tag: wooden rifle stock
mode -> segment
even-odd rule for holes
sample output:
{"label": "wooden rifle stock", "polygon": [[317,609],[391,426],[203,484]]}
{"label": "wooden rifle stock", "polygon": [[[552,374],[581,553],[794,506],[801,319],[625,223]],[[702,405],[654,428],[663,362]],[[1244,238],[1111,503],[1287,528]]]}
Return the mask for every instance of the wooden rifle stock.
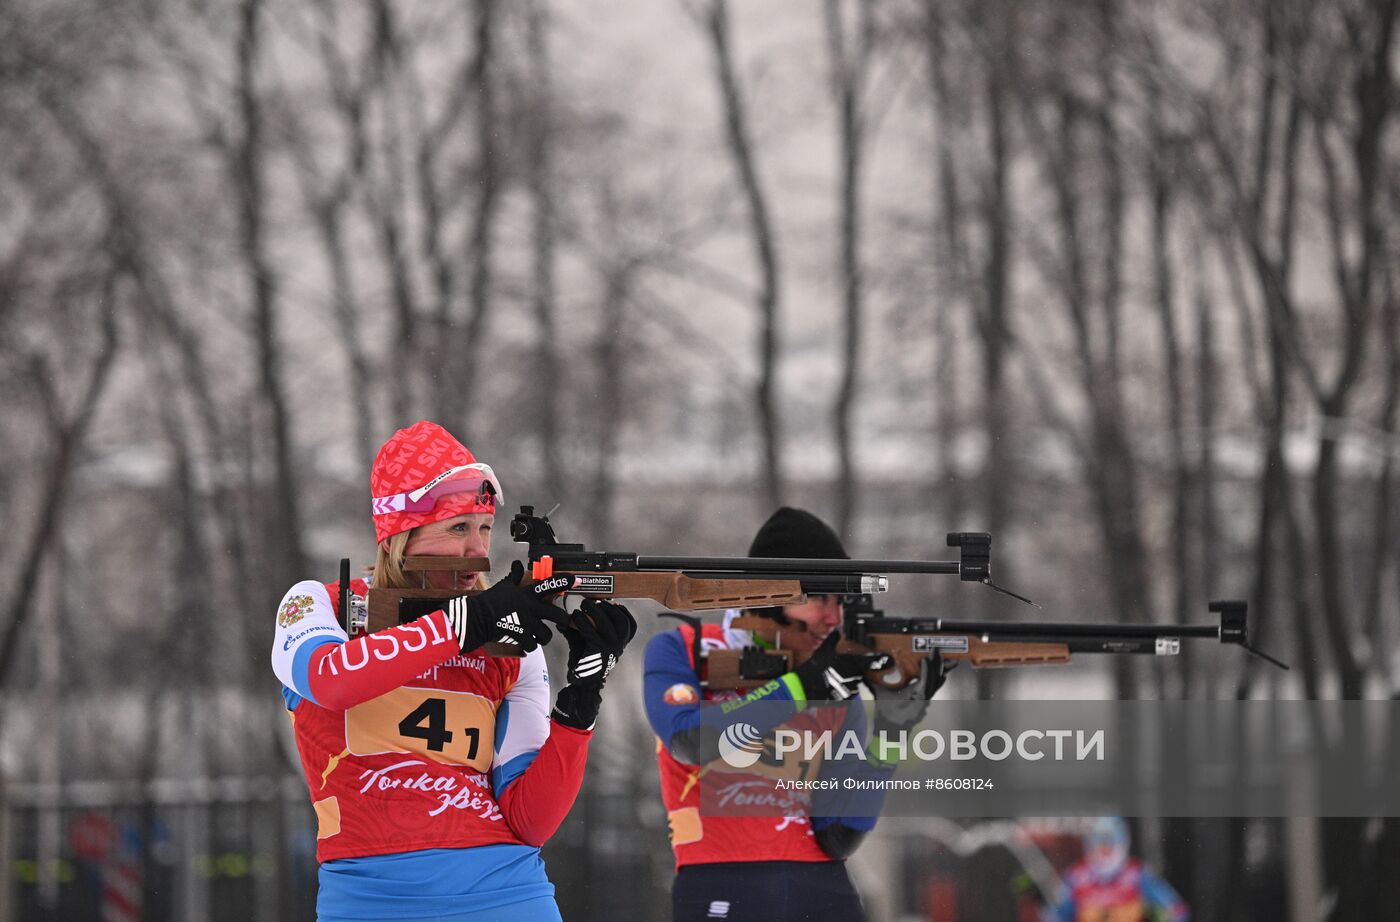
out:
{"label": "wooden rifle stock", "polygon": [[552,575],[578,575],[585,581],[570,592],[592,598],[619,599],[647,599],[655,601],[672,611],[693,611],[766,607],[801,603],[805,598],[801,583],[794,579],[750,579],[694,578],[679,572],[627,572],[598,573],[555,567]]}
{"label": "wooden rifle stock", "polygon": [[[993,668],[1066,664],[1072,660],[1068,645],[1054,643],[986,640],[974,635],[945,634],[941,636],[966,640],[966,649],[941,647],[943,660],[966,662],[974,668]],[[904,687],[918,676],[922,660],[932,654],[933,650],[916,650],[916,635],[888,634],[871,635],[873,652],[892,654],[895,661],[894,668],[870,675],[872,679],[892,688]],[[870,648],[844,640],[852,646],[868,652]]]}
{"label": "wooden rifle stock", "polygon": [[[800,581],[784,579],[725,579],[693,578],[679,572],[584,572],[555,569],[553,576],[574,574],[585,578],[584,583],[569,593],[592,598],[637,600],[650,599],[673,611],[693,611],[733,608],[741,609],[800,603],[804,597]],[[367,632],[387,629],[429,613],[451,599],[476,594],[477,589],[439,589],[423,585],[418,588],[390,589],[370,588],[367,600]],[[438,557],[408,557],[403,568],[409,573],[449,572],[471,574],[465,583],[473,582],[476,574],[489,570],[487,558]],[[518,647],[488,642],[483,651],[492,656],[519,656]],[[534,585],[528,579],[523,585]]]}
{"label": "wooden rifle stock", "polygon": [[[1069,645],[1056,643],[985,640],[975,635],[950,632],[938,634],[916,634],[881,633],[870,635],[870,647],[842,637],[836,648],[839,653],[885,653],[894,657],[890,668],[867,673],[868,680],[889,688],[903,688],[919,676],[922,660],[941,649],[944,660],[966,662],[975,668],[989,668],[1063,664],[1071,661]],[[801,623],[782,625],[770,618],[748,615],[736,618],[729,623],[732,628],[747,630],[771,646],[760,652],[770,658],[769,669],[743,669],[743,659],[747,653],[749,666],[765,665],[764,661],[747,650],[713,650],[707,655],[708,688],[748,689],[762,684],[800,664],[805,658],[782,646],[784,631],[806,631]],[[928,637],[947,638],[947,643],[929,644]]]}
{"label": "wooden rifle stock", "polygon": [[[1209,609],[1220,616],[1217,624],[1148,625],[1139,623],[1107,624],[1072,622],[978,622],[936,618],[920,619],[885,618],[875,611],[866,597],[863,608],[846,611],[845,635],[837,646],[837,652],[889,654],[894,660],[887,669],[866,674],[869,681],[890,688],[903,688],[918,677],[922,660],[938,651],[945,661],[966,662],[975,668],[988,668],[1066,664],[1075,653],[1176,656],[1184,639],[1205,639],[1236,646],[1284,670],[1289,666],[1248,644],[1246,603],[1228,600],[1210,602]],[[806,631],[805,624],[780,625],[767,617],[742,616],[731,621],[731,627],[748,630],[767,647],[711,652],[708,662],[711,688],[749,688],[775,677],[801,660],[782,648],[783,632]]]}

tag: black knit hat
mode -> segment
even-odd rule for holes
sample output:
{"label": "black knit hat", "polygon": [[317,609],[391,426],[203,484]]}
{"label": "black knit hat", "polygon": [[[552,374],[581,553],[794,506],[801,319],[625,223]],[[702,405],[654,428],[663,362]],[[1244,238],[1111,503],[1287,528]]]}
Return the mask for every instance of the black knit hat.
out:
{"label": "black knit hat", "polygon": [[776,511],[759,529],[748,552],[748,557],[782,557],[836,559],[848,559],[849,557],[835,532],[820,519],[806,511],[785,506]]}

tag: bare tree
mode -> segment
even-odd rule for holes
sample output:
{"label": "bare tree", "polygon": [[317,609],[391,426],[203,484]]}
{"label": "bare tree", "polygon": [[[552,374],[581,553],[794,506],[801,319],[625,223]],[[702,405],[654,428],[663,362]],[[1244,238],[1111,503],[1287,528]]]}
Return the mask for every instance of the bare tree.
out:
{"label": "bare tree", "polygon": [[709,36],[723,107],[727,147],[743,192],[749,223],[749,234],[759,272],[759,285],[752,296],[760,330],[758,354],[759,376],[753,397],[762,447],[759,473],[768,507],[776,508],[783,503],[783,480],[781,450],[782,426],[775,392],[779,342],[781,278],[775,230],[766,191],[759,170],[747,108],[734,63],[727,0],[711,0],[703,10],[692,11]]}
{"label": "bare tree", "polygon": [[858,502],[858,482],[855,469],[853,416],[860,374],[860,350],[864,320],[864,281],[862,267],[862,175],[867,134],[863,98],[868,78],[875,38],[873,0],[855,0],[854,23],[848,24],[842,0],[825,0],[823,7],[832,91],[836,103],[839,176],[839,273],[842,294],[841,377],[833,413],[838,463],[835,524],[839,534],[851,536]]}
{"label": "bare tree", "polygon": [[986,37],[983,53],[986,91],[985,101],[988,160],[985,174],[978,179],[980,205],[978,209],[984,246],[978,278],[984,295],[975,317],[985,390],[987,456],[982,489],[987,531],[1004,537],[1013,501],[1013,479],[1009,463],[1012,452],[1006,365],[1013,338],[1010,322],[1012,269],[1011,242],[1015,229],[1009,185],[1012,157],[1009,118],[1008,82],[1012,75],[1012,60],[1016,52],[1016,6],[1004,4],[999,6],[979,5],[977,27]]}
{"label": "bare tree", "polygon": [[[61,332],[65,341],[61,360],[37,350],[27,355],[30,383],[41,402],[44,427],[50,446],[36,519],[19,556],[18,571],[12,582],[3,634],[0,638],[0,687],[4,686],[13,667],[25,626],[36,610],[36,592],[43,566],[63,527],[73,470],[81,457],[83,442],[108,383],[117,353],[117,302],[120,268],[109,263],[99,289],[88,294],[95,301],[99,338],[90,347],[90,367],[73,362],[75,331]],[[74,389],[77,396],[64,395],[56,384],[61,381]],[[70,376],[63,368],[80,368],[80,376],[70,385]]]}
{"label": "bare tree", "polygon": [[930,109],[935,137],[935,199],[931,209],[938,223],[933,238],[933,262],[939,268],[944,287],[943,296],[935,298],[934,334],[936,341],[934,396],[937,405],[935,422],[940,480],[933,485],[932,493],[944,510],[944,519],[950,528],[959,528],[965,505],[962,488],[955,480],[960,429],[959,402],[960,395],[958,314],[972,310],[976,287],[972,280],[974,272],[966,238],[964,160],[960,157],[955,139],[970,123],[970,104],[958,105],[964,94],[954,91],[953,75],[958,71],[943,5],[933,0],[926,0],[923,12],[923,35],[926,46]]}
{"label": "bare tree", "polygon": [[[409,83],[408,43],[396,18],[396,6],[386,0],[375,0],[372,9],[373,36],[370,42],[370,72],[376,75],[383,88],[367,107],[374,116],[366,150],[366,179],[362,192],[366,220],[373,229],[393,319],[387,364],[395,373],[388,375],[390,415],[403,424],[425,412],[427,384],[406,357],[423,354],[426,365],[440,370],[443,358],[437,349],[442,337],[421,331],[424,299],[414,278],[407,209],[411,194],[403,160],[408,132],[406,112],[415,111],[402,100],[419,98]],[[436,210],[424,213],[422,239],[436,270],[431,274],[437,288],[439,326],[444,325],[451,296],[452,273],[443,267],[450,265],[437,242],[441,224]],[[427,174],[438,148],[427,141],[440,135],[426,134],[414,162],[420,173],[419,182],[426,200],[436,202]]]}
{"label": "bare tree", "polygon": [[[1007,372],[1015,341],[1011,320],[1014,262],[1012,244],[1016,231],[1010,184],[1014,155],[1011,114],[1018,13],[1015,4],[987,3],[958,9],[959,18],[950,18],[948,6],[926,0],[924,12],[933,108],[940,120],[937,169],[945,270],[955,281],[958,296],[967,300],[977,351],[979,385],[972,397],[985,432],[986,451],[978,484],[980,517],[977,526],[1004,540],[1015,503],[1013,408]],[[963,79],[960,105],[953,100],[951,85],[952,32],[960,21],[975,52],[961,65],[970,76]],[[957,360],[949,322],[944,321],[939,332],[940,379],[952,388],[957,377],[950,366]],[[951,466],[953,441],[961,432],[946,413],[939,438],[945,446],[945,465]],[[976,132],[976,154],[959,158],[951,135]],[[977,676],[979,697],[991,696],[992,675],[980,671]],[[959,108],[971,109],[978,117],[955,121],[952,114]],[[962,499],[949,512],[961,513]],[[956,401],[955,393],[939,399]],[[998,566],[1004,579],[1009,569]]]}
{"label": "bare tree", "polygon": [[[1395,502],[1396,457],[1399,453],[1393,443],[1381,447],[1383,456],[1376,480],[1371,544],[1374,552],[1367,566],[1368,575],[1362,610],[1365,614],[1362,633],[1371,646],[1368,661],[1373,669],[1384,676],[1387,687],[1398,689],[1392,666],[1384,652],[1391,648],[1392,639],[1386,628],[1386,613],[1395,609],[1387,604],[1383,586],[1387,578],[1396,576],[1400,569],[1396,562],[1395,545],[1397,538],[1397,510]],[[1385,381],[1377,429],[1379,433],[1400,433],[1400,350],[1388,349],[1386,357]],[[1394,267],[1387,267],[1385,283],[1387,288],[1380,326],[1382,342],[1400,344],[1400,300],[1396,297]]]}
{"label": "bare tree", "polygon": [[[80,120],[64,99],[79,100],[97,78],[99,59],[87,60],[82,56],[101,47],[102,21],[75,23],[71,49],[45,35],[45,20],[30,9],[7,11],[0,68],[0,142],[8,151],[0,177],[0,192],[6,199],[0,259],[0,375],[10,409],[27,417],[24,429],[6,433],[22,443],[44,445],[43,463],[31,472],[35,508],[29,523],[15,515],[13,550],[3,555],[7,588],[0,630],[0,689],[11,679],[27,629],[41,605],[41,585],[45,568],[61,550],[75,472],[86,455],[86,440],[111,381],[119,350],[119,324],[130,280],[124,256],[123,217],[112,205],[103,177],[88,174],[89,143],[75,129]],[[77,204],[82,221],[71,221]]]}
{"label": "bare tree", "polygon": [[[1381,2],[1323,10],[1291,5],[1263,5],[1244,19],[1256,31],[1259,69],[1253,116],[1242,123],[1253,127],[1253,145],[1241,144],[1236,120],[1218,104],[1233,94],[1195,98],[1210,153],[1230,202],[1229,217],[1263,303],[1269,367],[1264,478],[1258,533],[1255,598],[1267,614],[1276,579],[1274,522],[1281,517],[1293,620],[1309,697],[1319,695],[1325,675],[1336,675],[1343,699],[1362,696],[1367,665],[1355,645],[1357,600],[1344,587],[1357,585],[1352,556],[1344,550],[1346,512],[1337,425],[1348,416],[1358,397],[1386,286],[1381,185],[1382,140],[1390,113],[1391,63],[1397,4]],[[1360,824],[1349,819],[1324,822],[1326,877],[1336,899],[1333,919],[1366,918],[1365,849]],[[1320,211],[1322,237],[1329,249],[1337,310],[1334,320],[1311,316],[1293,280],[1300,223]],[[1306,509],[1295,510],[1284,448],[1291,393],[1295,387],[1308,397],[1322,423]],[[1303,192],[1302,171],[1310,166],[1321,179],[1315,212]],[[1327,644],[1314,643],[1310,611],[1319,603]],[[1335,326],[1335,337],[1313,336],[1319,325]],[[1238,909],[1244,900],[1237,887],[1231,905]],[[1308,529],[1299,520],[1300,511],[1311,515]],[[1316,584],[1302,578],[1308,570],[1316,573]],[[1248,677],[1241,680],[1238,693],[1246,694]],[[1236,847],[1232,867],[1241,867]]]}
{"label": "bare tree", "polygon": [[[1137,460],[1123,391],[1124,381],[1121,359],[1126,179],[1118,122],[1118,74],[1115,51],[1119,25],[1113,3],[1097,3],[1089,14],[1081,5],[1053,11],[1045,37],[1054,48],[1073,42],[1073,30],[1084,25],[1093,42],[1083,51],[1096,61],[1092,90],[1079,86],[1076,74],[1051,66],[1046,113],[1033,101],[1025,122],[1043,159],[1043,175],[1053,194],[1056,244],[1034,243],[1049,284],[1054,288],[1072,334],[1077,360],[1076,379],[1087,419],[1081,431],[1070,433],[1092,498],[1100,540],[1109,560],[1108,581],[1114,606],[1123,618],[1154,621],[1145,543],[1142,532]],[[1135,697],[1131,663],[1121,660],[1115,664],[1119,697]]]}
{"label": "bare tree", "polygon": [[250,289],[260,393],[266,415],[273,466],[273,501],[267,529],[273,536],[266,564],[282,577],[277,583],[289,585],[307,571],[303,549],[301,501],[293,455],[291,416],[281,371],[281,353],[277,328],[277,285],[268,252],[266,214],[268,195],[264,176],[267,139],[264,133],[264,116],[257,76],[263,39],[263,0],[243,0],[238,11],[239,26],[235,42],[236,77],[235,90],[241,130],[225,151],[239,214],[239,249]]}
{"label": "bare tree", "polygon": [[[1172,499],[1171,526],[1171,613],[1176,623],[1185,623],[1199,604],[1201,593],[1191,559],[1191,549],[1200,539],[1195,535],[1192,496],[1196,487],[1186,438],[1187,428],[1186,363],[1178,327],[1178,310],[1172,251],[1177,182],[1175,175],[1181,141],[1165,123],[1160,87],[1149,77],[1146,89],[1146,108],[1148,124],[1147,184],[1151,198],[1150,235],[1152,253],[1154,298],[1163,351],[1167,427],[1171,437]],[[1181,661],[1180,690],[1184,697],[1191,687],[1189,656]]]}
{"label": "bare tree", "polygon": [[[1375,0],[1358,9],[1340,11],[1345,38],[1341,59],[1355,64],[1349,80],[1323,88],[1349,94],[1354,116],[1346,122],[1315,112],[1313,138],[1324,181],[1324,206],[1334,279],[1344,319],[1341,361],[1330,382],[1297,338],[1291,345],[1302,359],[1303,376],[1325,422],[1347,418],[1354,403],[1371,346],[1382,299],[1387,295],[1384,279],[1388,251],[1385,230],[1382,143],[1394,114],[1392,60],[1399,4],[1394,0]],[[1351,638],[1357,631],[1345,587],[1349,584],[1342,544],[1342,509],[1338,441],[1324,426],[1312,481],[1323,605],[1344,699],[1362,697],[1362,670]],[[1337,146],[1347,152],[1350,176],[1344,175],[1336,153]],[[1300,330],[1291,324],[1286,332],[1296,338]]]}
{"label": "bare tree", "polygon": [[479,377],[480,359],[487,354],[482,347],[492,306],[495,263],[495,226],[505,179],[497,136],[500,128],[494,72],[498,10],[495,0],[475,0],[473,30],[475,52],[470,79],[476,93],[475,134],[477,160],[474,179],[477,187],[475,206],[462,256],[469,269],[466,316],[462,324],[440,331],[451,350],[443,364],[444,373],[438,378],[435,403],[439,417],[445,424],[457,424],[470,433],[470,396]]}
{"label": "bare tree", "polygon": [[553,157],[557,125],[550,45],[550,24],[548,0],[531,0],[526,13],[526,37],[530,69],[530,114],[528,122],[527,180],[532,207],[532,295],[537,339],[532,377],[534,386],[531,404],[537,408],[539,441],[544,472],[543,483],[546,496],[563,497],[565,488],[560,445],[562,424],[560,402],[563,376],[558,352],[557,296],[557,245],[556,186]]}
{"label": "bare tree", "polygon": [[378,429],[369,387],[375,370],[364,336],[364,309],[352,269],[353,257],[346,234],[358,188],[363,184],[369,149],[365,118],[371,92],[382,89],[384,70],[375,42],[377,25],[370,18],[365,60],[348,60],[336,37],[342,26],[334,4],[319,5],[315,50],[324,72],[329,109],[336,119],[341,144],[328,170],[317,151],[330,145],[319,144],[317,135],[306,125],[313,113],[288,103],[281,108],[291,114],[284,129],[294,159],[303,196],[325,258],[330,277],[330,299],[338,340],[346,356],[347,372],[346,390],[350,399],[356,454],[362,469],[370,469]]}
{"label": "bare tree", "polygon": [[[1343,545],[1345,508],[1338,441],[1326,424],[1347,418],[1356,402],[1383,298],[1387,297],[1387,219],[1384,213],[1382,144],[1394,113],[1392,61],[1399,3],[1394,0],[1374,0],[1360,8],[1340,10],[1344,39],[1342,60],[1352,64],[1346,79],[1336,88],[1351,105],[1351,118],[1345,121],[1315,113],[1313,138],[1323,177],[1324,210],[1335,285],[1344,319],[1340,363],[1329,380],[1298,339],[1291,343],[1300,356],[1305,380],[1324,422],[1312,482],[1318,563],[1325,622],[1344,699],[1363,697],[1365,665],[1352,643],[1360,624],[1354,613],[1357,601],[1347,587],[1356,586]],[[1334,914],[1337,919],[1368,919],[1370,888],[1365,875],[1369,849],[1362,820],[1333,819],[1325,826],[1330,880],[1339,898]],[[1343,174],[1336,147],[1346,152],[1349,176]],[[1296,337],[1296,326],[1286,331]]]}
{"label": "bare tree", "polygon": [[621,360],[626,343],[628,326],[628,306],[639,266],[636,260],[627,257],[619,245],[620,223],[618,193],[612,182],[605,179],[599,193],[600,230],[610,241],[599,269],[599,326],[594,348],[595,366],[598,377],[596,438],[597,452],[593,474],[590,519],[600,547],[607,547],[615,534],[617,480],[616,463],[626,411],[627,383],[625,377],[626,363]]}

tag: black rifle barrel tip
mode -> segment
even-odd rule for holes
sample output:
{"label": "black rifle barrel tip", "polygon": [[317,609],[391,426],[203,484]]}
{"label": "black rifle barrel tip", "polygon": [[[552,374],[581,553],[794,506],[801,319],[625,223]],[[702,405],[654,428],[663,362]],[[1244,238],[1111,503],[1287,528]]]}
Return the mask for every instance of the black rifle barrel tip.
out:
{"label": "black rifle barrel tip", "polygon": [[1220,614],[1220,639],[1222,643],[1245,644],[1247,640],[1247,603],[1239,600],[1214,600],[1208,604],[1209,611]]}

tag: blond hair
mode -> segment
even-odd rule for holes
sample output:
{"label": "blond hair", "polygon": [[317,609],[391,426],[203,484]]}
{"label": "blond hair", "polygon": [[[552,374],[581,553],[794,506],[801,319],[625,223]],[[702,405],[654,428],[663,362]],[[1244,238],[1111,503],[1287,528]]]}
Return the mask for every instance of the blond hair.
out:
{"label": "blond hair", "polygon": [[[383,589],[402,589],[419,588],[422,584],[404,569],[407,546],[412,535],[418,529],[413,529],[392,535],[379,543],[375,562],[371,572],[371,587]],[[484,573],[477,573],[461,588],[466,589],[484,589],[488,586]]]}

